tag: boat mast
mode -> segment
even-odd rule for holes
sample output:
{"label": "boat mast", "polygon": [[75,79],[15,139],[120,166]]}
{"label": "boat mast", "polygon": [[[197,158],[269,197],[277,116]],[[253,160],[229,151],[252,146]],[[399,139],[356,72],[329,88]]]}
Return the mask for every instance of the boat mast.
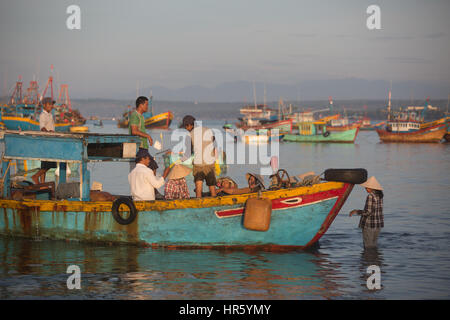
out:
{"label": "boat mast", "polygon": [[51,94],[51,98],[53,101],[53,65],[51,65],[51,74],[48,79],[46,86],[40,98],[44,98],[47,90],[50,86]]}
{"label": "boat mast", "polygon": [[266,105],[266,84],[264,81],[264,109]]}
{"label": "boat mast", "polygon": [[256,94],[255,82],[253,82],[253,88],[254,102],[255,110],[257,109]]}
{"label": "boat mast", "polygon": [[392,120],[391,119],[391,92],[389,89],[388,100],[388,121]]}
{"label": "boat mast", "polygon": [[18,81],[17,81],[13,92],[10,98],[10,99],[9,103],[12,104],[18,103],[19,105],[22,101],[22,87],[23,83],[22,80],[22,76],[19,75]]}
{"label": "boat mast", "polygon": [[68,85],[66,84],[61,84],[60,89],[58,101],[59,104],[65,104],[68,108],[69,112],[72,112],[70,98],[69,99],[68,89]]}
{"label": "boat mast", "polygon": [[390,86],[388,97],[388,121],[392,120],[391,119],[391,95],[392,85],[392,81],[391,79]]}
{"label": "boat mast", "polygon": [[447,106],[446,115],[450,114],[449,113],[448,108],[449,108],[450,96],[450,95],[449,93],[448,98]]}

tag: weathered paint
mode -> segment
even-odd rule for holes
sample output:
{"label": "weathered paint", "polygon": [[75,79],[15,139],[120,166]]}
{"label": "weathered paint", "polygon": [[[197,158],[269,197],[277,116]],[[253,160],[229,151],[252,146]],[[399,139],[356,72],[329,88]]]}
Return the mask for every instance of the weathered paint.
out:
{"label": "weathered paint", "polygon": [[[0,207],[5,208],[0,220],[0,234],[30,237],[36,236],[53,239],[73,239],[85,241],[100,241],[130,243],[157,246],[180,247],[214,247],[218,246],[233,247],[249,246],[264,247],[304,248],[312,245],[326,232],[352,189],[352,185],[332,182],[328,182],[309,187],[305,187],[263,192],[263,196],[272,200],[273,209],[270,229],[266,232],[251,231],[244,228],[242,224],[243,213],[219,217],[218,212],[242,209],[247,199],[257,194],[250,194],[210,198],[164,201],[136,202],[136,206],[139,211],[137,219],[133,223],[124,226],[117,223],[111,215],[112,202],[53,201],[35,200],[26,201],[0,200]],[[15,221],[21,221],[18,226]]]}

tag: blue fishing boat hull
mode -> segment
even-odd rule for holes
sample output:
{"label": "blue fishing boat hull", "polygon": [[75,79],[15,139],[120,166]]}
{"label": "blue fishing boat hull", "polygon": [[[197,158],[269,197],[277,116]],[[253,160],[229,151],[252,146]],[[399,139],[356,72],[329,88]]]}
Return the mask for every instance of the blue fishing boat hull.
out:
{"label": "blue fishing boat hull", "polygon": [[[39,122],[32,120],[28,118],[15,117],[3,116],[2,121],[7,129],[10,130],[33,131],[39,131],[40,129]],[[66,124],[55,124],[55,132],[69,132],[71,126],[70,122]]]}
{"label": "blue fishing boat hull", "polygon": [[239,195],[211,198],[165,201],[138,202],[134,203],[139,212],[135,220],[127,225],[118,224],[111,213],[111,202],[86,202],[34,200],[24,201],[0,200],[3,211],[0,215],[0,234],[14,236],[46,238],[58,240],[77,240],[95,242],[114,242],[139,244],[151,246],[198,247],[215,247],[219,246],[244,247],[285,247],[306,248],[317,242],[330,226],[351,191],[353,185],[335,182],[329,182],[307,187],[303,187],[262,192],[264,197],[272,200],[272,210],[270,228],[266,232],[249,230],[243,226],[244,209],[246,200],[256,194]]}

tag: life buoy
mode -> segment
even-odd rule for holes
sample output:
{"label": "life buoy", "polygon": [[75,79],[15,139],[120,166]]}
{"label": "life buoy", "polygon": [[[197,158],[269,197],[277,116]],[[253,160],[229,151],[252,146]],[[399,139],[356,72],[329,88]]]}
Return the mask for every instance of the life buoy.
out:
{"label": "life buoy", "polygon": [[329,181],[346,182],[344,183],[359,184],[364,183],[367,179],[367,170],[362,168],[357,168],[355,169],[329,169],[325,170],[324,175],[324,180]]}
{"label": "life buoy", "polygon": [[[113,202],[113,203],[111,211],[113,216],[117,223],[121,224],[122,225],[127,225],[131,223],[135,220],[138,211],[137,210],[131,198],[127,197],[121,197],[117,199]],[[119,207],[122,205],[126,205],[129,209],[130,214],[129,215],[126,219],[121,216],[119,212]]]}
{"label": "life buoy", "polygon": [[330,132],[329,131],[325,131],[323,134],[324,137],[328,137],[330,134]]}

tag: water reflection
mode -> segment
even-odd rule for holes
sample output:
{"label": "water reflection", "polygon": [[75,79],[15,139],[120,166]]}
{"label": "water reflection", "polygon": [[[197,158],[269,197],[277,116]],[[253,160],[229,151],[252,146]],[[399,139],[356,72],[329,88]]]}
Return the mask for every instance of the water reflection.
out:
{"label": "water reflection", "polygon": [[[0,299],[31,298],[145,299],[327,299],[342,296],[337,281],[338,265],[334,264],[324,255],[317,252],[291,252],[281,253],[204,250],[170,250],[143,248],[131,246],[97,246],[71,242],[49,241],[34,241],[19,239],[0,238]],[[79,265],[82,273],[81,290],[68,290],[65,285],[69,274],[66,274],[67,267],[73,264]]]}

